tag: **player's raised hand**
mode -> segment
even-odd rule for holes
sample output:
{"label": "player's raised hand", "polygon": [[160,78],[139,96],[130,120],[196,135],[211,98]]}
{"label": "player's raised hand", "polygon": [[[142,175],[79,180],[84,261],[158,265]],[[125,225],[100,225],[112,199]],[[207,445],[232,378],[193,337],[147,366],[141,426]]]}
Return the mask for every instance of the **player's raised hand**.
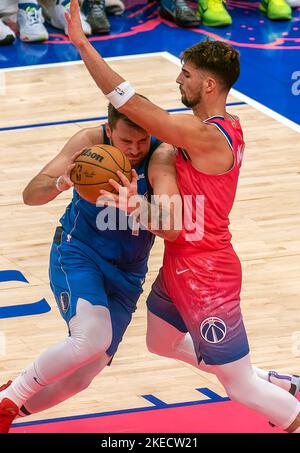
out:
{"label": "player's raised hand", "polygon": [[65,13],[65,16],[67,24],[67,30],[69,38],[73,44],[78,48],[81,44],[87,40],[82,27],[80,15],[79,8],[78,0],[71,0],[70,5],[70,13]]}

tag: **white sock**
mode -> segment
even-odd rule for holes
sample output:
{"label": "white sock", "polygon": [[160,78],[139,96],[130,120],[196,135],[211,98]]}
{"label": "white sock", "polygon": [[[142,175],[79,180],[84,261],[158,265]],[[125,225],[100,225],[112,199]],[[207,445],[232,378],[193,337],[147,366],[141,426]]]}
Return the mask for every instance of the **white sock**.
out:
{"label": "white sock", "polygon": [[17,377],[9,387],[0,393],[0,400],[7,398],[11,400],[19,407],[34,393],[38,392],[46,384],[39,378],[35,368],[35,363],[33,363],[18,377]]}
{"label": "white sock", "polygon": [[21,375],[17,377],[7,389],[0,393],[0,400],[6,397],[13,401],[19,408],[45,386],[53,383],[73,373],[79,368],[103,356],[111,343],[112,337],[112,330],[109,310],[105,307],[94,305],[80,298],[77,305],[77,313],[71,320],[69,324],[71,335],[59,343],[53,346],[41,354]]}
{"label": "white sock", "polygon": [[94,378],[107,365],[111,358],[106,354],[97,360],[82,367],[77,370],[72,374],[58,381],[46,386],[27,401],[24,404],[20,409],[19,415],[23,417],[27,415],[43,411],[56,405],[87,388]]}

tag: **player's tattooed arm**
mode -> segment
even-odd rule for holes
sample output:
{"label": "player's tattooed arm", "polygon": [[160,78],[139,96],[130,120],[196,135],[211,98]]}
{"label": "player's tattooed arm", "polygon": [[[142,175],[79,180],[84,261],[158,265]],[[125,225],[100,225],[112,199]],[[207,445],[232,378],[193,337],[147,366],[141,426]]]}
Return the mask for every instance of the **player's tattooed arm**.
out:
{"label": "player's tattooed arm", "polygon": [[118,174],[123,186],[112,180],[108,181],[118,193],[117,194],[101,190],[97,204],[103,204],[119,208],[128,213],[132,218],[132,229],[135,230],[139,228],[147,229],[157,235],[167,240],[174,241],[178,236],[182,228],[182,200],[176,182],[175,156],[173,147],[167,144],[162,144],[153,154],[150,160],[148,168],[148,178],[153,190],[153,194],[150,201],[145,197],[138,194],[137,183],[138,176],[134,169],[132,172],[132,178],[131,183],[120,171]]}
{"label": "player's tattooed arm", "polygon": [[131,214],[134,220],[134,224],[141,225],[156,235],[166,240],[173,241],[177,238],[181,230],[180,225],[176,228],[176,223],[172,206],[170,201],[164,195],[162,202],[159,195],[153,195],[151,198],[151,202],[144,197],[140,197],[140,202],[138,208],[134,210]]}
{"label": "player's tattooed arm", "polygon": [[177,184],[176,169],[175,165],[176,151],[174,147],[166,143],[162,143],[157,150],[153,153],[148,166],[148,178],[153,191],[153,196],[151,197],[150,210],[150,217],[151,222],[150,227],[151,231],[155,234],[167,240],[175,240],[180,234],[182,227],[182,199]]}

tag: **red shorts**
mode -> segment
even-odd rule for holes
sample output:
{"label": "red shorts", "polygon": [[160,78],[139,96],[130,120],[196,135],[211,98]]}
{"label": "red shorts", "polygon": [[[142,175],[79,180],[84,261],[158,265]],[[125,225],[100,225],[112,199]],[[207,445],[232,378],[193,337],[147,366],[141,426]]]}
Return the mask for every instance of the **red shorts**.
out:
{"label": "red shorts", "polygon": [[153,286],[147,302],[149,310],[166,321],[183,331],[185,326],[192,336],[197,356],[199,361],[203,358],[206,364],[222,364],[232,362],[248,354],[249,347],[240,309],[240,295],[242,274],[240,262],[232,247],[232,245],[223,250],[205,253],[193,253],[185,256],[175,255],[167,251],[164,257],[163,267],[156,281]]}

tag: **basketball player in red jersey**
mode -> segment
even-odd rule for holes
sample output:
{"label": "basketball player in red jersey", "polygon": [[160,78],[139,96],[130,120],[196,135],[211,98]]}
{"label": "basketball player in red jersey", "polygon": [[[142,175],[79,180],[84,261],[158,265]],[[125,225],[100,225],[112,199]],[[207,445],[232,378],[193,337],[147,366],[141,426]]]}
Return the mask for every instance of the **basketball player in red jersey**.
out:
{"label": "basketball player in red jersey", "polygon": [[[184,224],[182,231],[175,241],[166,241],[163,269],[154,284],[148,300],[149,315],[148,338],[149,349],[159,354],[184,360],[216,375],[231,398],[263,414],[276,425],[289,432],[300,432],[300,404],[292,395],[268,381],[267,375],[257,375],[250,362],[249,347],[240,309],[241,271],[240,261],[232,248],[228,217],[234,201],[244,148],[243,134],[238,118],[226,113],[226,101],[229,90],[239,77],[239,53],[232,47],[222,42],[201,42],[183,52],[183,66],[177,81],[180,88],[183,103],[193,110],[193,115],[185,114],[172,115],[150,102],[135,95],[133,87],[111,68],[91,45],[81,30],[77,0],[71,0],[71,16],[67,17],[69,37],[78,50],[85,64],[98,86],[112,103],[128,117],[162,141],[173,144],[178,150],[176,159],[177,181],[184,204],[192,213],[191,225]],[[192,203],[184,203],[192,195]],[[128,186],[130,194],[133,187]],[[200,199],[197,205],[197,195]]]}

